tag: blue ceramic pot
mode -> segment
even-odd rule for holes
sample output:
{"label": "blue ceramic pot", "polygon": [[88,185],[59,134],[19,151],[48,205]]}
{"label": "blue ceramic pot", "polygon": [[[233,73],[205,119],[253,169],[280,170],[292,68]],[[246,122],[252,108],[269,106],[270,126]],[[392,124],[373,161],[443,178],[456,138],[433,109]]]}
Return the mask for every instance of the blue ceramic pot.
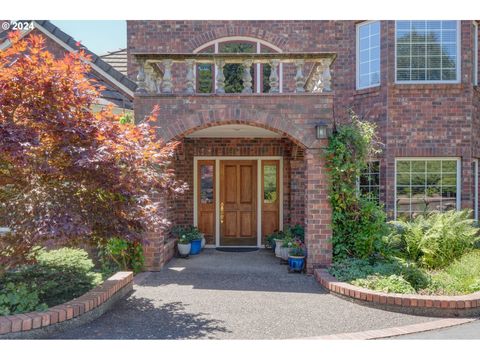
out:
{"label": "blue ceramic pot", "polygon": [[202,240],[200,239],[196,239],[191,241],[191,246],[190,255],[194,255],[199,254],[201,250],[201,246]]}
{"label": "blue ceramic pot", "polygon": [[302,256],[303,257],[295,256],[289,256],[288,261],[289,266],[291,271],[301,271],[303,270],[305,258]]}

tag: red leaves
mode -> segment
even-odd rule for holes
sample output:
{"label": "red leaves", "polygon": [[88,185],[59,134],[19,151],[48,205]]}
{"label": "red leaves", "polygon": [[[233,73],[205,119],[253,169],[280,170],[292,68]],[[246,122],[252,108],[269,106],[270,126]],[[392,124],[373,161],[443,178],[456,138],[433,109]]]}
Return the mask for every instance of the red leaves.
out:
{"label": "red leaves", "polygon": [[121,123],[109,107],[96,114],[91,109],[99,94],[88,74],[90,69],[83,51],[67,54],[63,59],[55,59],[53,55],[43,49],[44,41],[40,36],[31,36],[21,40],[17,34],[10,34],[11,47],[0,53],[0,173],[6,181],[0,181],[0,218],[5,226],[14,227],[17,240],[23,244],[41,244],[47,241],[66,243],[116,236],[137,240],[143,230],[157,230],[166,223],[159,210],[160,201],[171,193],[183,192],[184,186],[176,182],[169,165],[176,143],[164,144],[157,139],[152,122],[158,117],[158,107],[140,124]]}

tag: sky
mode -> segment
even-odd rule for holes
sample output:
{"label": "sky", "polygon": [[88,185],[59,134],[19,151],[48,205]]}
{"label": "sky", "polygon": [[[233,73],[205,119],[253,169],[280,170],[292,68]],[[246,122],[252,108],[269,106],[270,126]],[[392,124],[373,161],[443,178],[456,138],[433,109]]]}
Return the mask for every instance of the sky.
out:
{"label": "sky", "polygon": [[90,50],[98,55],[102,55],[109,51],[114,51],[126,47],[126,21],[122,20],[117,20],[113,21],[101,20],[86,21],[80,20],[52,20],[51,22],[76,40],[79,41]]}

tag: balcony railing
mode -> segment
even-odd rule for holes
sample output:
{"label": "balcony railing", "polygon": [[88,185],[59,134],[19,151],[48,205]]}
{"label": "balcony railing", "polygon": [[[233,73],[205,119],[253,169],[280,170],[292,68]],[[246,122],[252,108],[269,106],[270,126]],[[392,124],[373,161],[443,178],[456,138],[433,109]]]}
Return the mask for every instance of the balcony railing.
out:
{"label": "balcony railing", "polygon": [[[268,81],[270,86],[268,93],[276,94],[280,92],[280,76],[279,72],[280,64],[294,64],[295,68],[294,83],[294,93],[323,93],[332,91],[331,84],[331,67],[336,55],[332,53],[279,53],[257,54],[236,53],[231,54],[157,54],[133,53],[138,65],[137,85],[137,94],[171,94],[175,92],[190,94],[196,94],[196,64],[214,64],[215,81],[214,92],[218,94],[225,94],[225,86],[224,65],[229,64],[241,64],[243,68],[242,80],[243,84],[242,93],[248,94],[253,93],[251,69],[256,64],[269,64],[271,69]],[[177,74],[178,79],[174,79],[172,72],[173,63],[182,63],[183,74]],[[308,62],[310,70],[307,77],[304,73],[304,68]],[[181,81],[184,86],[174,85],[175,80]]]}

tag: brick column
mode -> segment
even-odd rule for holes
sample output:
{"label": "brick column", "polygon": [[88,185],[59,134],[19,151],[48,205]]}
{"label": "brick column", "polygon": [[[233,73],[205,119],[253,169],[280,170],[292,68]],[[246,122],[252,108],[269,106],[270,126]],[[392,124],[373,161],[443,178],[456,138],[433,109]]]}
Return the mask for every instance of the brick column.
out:
{"label": "brick column", "polygon": [[[143,246],[145,261],[145,271],[160,271],[166,262],[165,257],[165,234],[163,230],[153,232],[153,231],[146,232],[144,235],[144,246]],[[161,206],[159,210],[163,214],[163,217],[167,216],[168,212],[168,203],[166,199],[162,198],[160,201]]]}
{"label": "brick column", "polygon": [[305,152],[305,172],[306,176],[305,197],[305,238],[307,249],[307,269],[308,273],[312,273],[314,268],[319,267],[324,267],[330,265],[332,261],[331,227],[332,211],[327,196],[328,187],[327,180],[327,175],[324,166],[324,162],[321,149],[307,149]]}

